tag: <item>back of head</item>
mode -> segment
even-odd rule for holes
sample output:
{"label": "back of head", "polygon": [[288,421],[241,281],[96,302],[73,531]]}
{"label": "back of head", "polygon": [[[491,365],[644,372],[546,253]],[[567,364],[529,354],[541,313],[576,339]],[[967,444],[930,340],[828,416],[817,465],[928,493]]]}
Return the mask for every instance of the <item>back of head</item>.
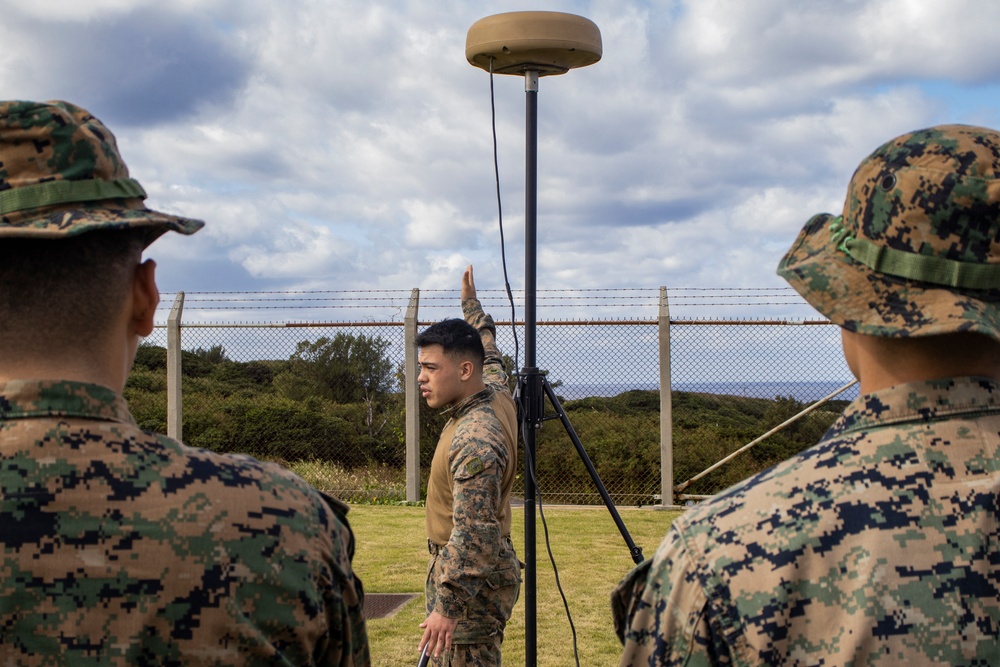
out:
{"label": "back of head", "polygon": [[138,182],[131,178],[111,132],[87,110],[65,102],[0,101],[0,318],[0,343],[10,345],[97,335],[110,318],[112,309],[121,303],[143,248],[168,229],[189,235],[204,226],[202,222],[149,210],[142,204],[146,194]]}
{"label": "back of head", "polygon": [[481,368],[485,360],[485,350],[478,331],[471,325],[461,319],[447,319],[430,326],[417,336],[416,343],[419,348],[435,345],[440,345],[445,353],[455,357],[472,359],[476,364],[477,368]]}
{"label": "back of head", "polygon": [[978,333],[1000,342],[1000,133],[991,129],[960,125],[943,125],[909,133],[885,143],[861,163],[851,180],[842,215],[818,214],[809,220],[777,270],[807,301],[830,320],[848,330],[870,336],[894,338],[938,336],[943,334]]}
{"label": "back of head", "polygon": [[130,287],[132,273],[140,260],[146,236],[134,230],[101,231],[55,240],[0,238],[0,345],[24,351],[40,348],[44,353],[45,346],[77,342],[85,346],[88,338],[106,333],[114,321]]}

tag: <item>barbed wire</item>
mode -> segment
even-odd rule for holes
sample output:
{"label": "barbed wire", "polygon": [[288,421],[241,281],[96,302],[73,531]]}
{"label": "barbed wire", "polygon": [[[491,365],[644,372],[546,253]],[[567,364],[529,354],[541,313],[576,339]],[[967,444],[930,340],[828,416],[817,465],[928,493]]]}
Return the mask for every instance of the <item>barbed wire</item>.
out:
{"label": "barbed wire", "polygon": [[[371,290],[349,290],[228,291],[205,291],[185,292],[185,306],[200,311],[328,310],[356,310],[381,308],[399,311],[406,307],[413,290],[397,289]],[[719,288],[667,288],[668,304],[684,307],[702,307],[723,306],[728,307],[799,306],[806,304],[792,288]],[[536,300],[548,308],[591,306],[602,308],[657,308],[660,304],[658,288],[587,288],[578,290],[562,289],[537,290]],[[420,295],[421,304],[427,308],[450,307],[454,306],[456,290],[421,290]],[[490,305],[506,298],[504,290],[479,290],[481,300]],[[169,310],[177,293],[161,295],[159,310]],[[523,299],[525,290],[513,290],[514,297]]]}

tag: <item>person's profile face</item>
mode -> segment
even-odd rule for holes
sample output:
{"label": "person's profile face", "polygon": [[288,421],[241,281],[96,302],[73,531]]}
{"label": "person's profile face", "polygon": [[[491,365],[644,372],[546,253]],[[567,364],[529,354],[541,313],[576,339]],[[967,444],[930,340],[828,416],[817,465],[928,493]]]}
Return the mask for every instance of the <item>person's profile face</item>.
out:
{"label": "person's profile face", "polygon": [[465,386],[463,381],[468,372],[465,366],[471,362],[464,362],[446,353],[441,345],[434,344],[419,348],[418,362],[420,371],[417,380],[422,396],[429,407],[437,409],[452,404],[464,398]]}

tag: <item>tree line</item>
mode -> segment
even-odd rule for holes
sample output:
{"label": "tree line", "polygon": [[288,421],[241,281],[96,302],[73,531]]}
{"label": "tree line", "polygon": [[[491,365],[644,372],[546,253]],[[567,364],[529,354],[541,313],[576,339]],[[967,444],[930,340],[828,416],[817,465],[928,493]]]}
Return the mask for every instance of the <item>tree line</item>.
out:
{"label": "tree line", "polygon": [[[233,361],[221,345],[182,352],[183,402],[183,439],[188,445],[287,463],[305,460],[327,462],[349,469],[370,466],[405,467],[404,369],[389,357],[390,343],[380,337],[342,333],[299,343],[287,360]],[[629,391],[613,397],[561,401],[569,418],[608,491],[623,504],[651,504],[660,488],[659,391]],[[805,407],[793,398],[759,399],[684,392],[673,392],[674,480],[684,481]],[[843,408],[845,402],[832,402],[763,442],[687,491],[694,493],[714,493],[815,443]],[[559,421],[548,422],[539,432],[537,470],[540,491],[558,502],[593,502],[597,490]],[[166,351],[163,347],[141,344],[124,393],[141,428],[166,432]],[[421,404],[421,460],[425,472],[445,418]]]}

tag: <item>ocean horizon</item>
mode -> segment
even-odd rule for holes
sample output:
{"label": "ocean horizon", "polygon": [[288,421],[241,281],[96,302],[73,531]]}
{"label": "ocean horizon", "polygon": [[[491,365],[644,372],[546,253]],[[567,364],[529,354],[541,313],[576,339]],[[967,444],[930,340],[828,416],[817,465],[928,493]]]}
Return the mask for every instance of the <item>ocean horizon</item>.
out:
{"label": "ocean horizon", "polygon": [[[742,382],[678,382],[672,384],[672,390],[677,391],[772,399],[779,397],[790,397],[802,402],[812,402],[822,399],[849,382],[849,380],[837,381],[774,381]],[[554,388],[556,394],[567,400],[573,400],[589,397],[612,397],[628,391],[637,390],[657,391],[661,388],[658,383],[612,384],[579,384],[567,383]],[[855,385],[834,398],[838,400],[852,400],[858,396],[858,387]]]}

